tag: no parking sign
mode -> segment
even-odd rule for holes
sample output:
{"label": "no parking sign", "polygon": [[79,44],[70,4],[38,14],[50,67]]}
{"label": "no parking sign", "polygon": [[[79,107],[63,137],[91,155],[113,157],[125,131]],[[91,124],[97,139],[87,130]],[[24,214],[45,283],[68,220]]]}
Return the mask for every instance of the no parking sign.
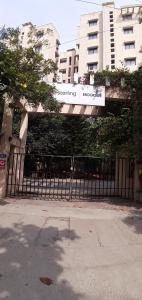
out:
{"label": "no parking sign", "polygon": [[6,162],[7,156],[5,153],[0,153],[0,170],[4,170],[6,166]]}

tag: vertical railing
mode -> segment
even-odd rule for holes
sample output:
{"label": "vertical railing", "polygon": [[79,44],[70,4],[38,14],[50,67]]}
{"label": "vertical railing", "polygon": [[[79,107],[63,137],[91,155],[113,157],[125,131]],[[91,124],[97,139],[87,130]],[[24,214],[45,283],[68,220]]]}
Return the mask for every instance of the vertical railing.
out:
{"label": "vertical railing", "polygon": [[129,199],[133,198],[134,170],[133,172],[134,164],[134,160],[127,158],[99,158],[91,156],[86,157],[80,156],[56,156],[19,153],[11,153],[9,156],[8,170],[7,191],[7,196],[24,196],[41,197],[46,199],[57,200],[61,199],[72,200],[83,200],[85,199],[94,201],[99,197],[119,197]]}

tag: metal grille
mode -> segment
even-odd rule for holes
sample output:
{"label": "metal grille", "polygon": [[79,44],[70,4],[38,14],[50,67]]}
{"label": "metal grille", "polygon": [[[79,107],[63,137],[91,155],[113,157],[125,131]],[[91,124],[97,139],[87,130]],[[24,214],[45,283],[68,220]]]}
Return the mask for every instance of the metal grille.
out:
{"label": "metal grille", "polygon": [[86,157],[78,156],[53,156],[33,154],[24,154],[19,153],[13,154],[11,153],[9,157],[7,187],[7,196],[14,196],[38,198],[42,198],[52,200],[57,200],[61,199],[68,200],[86,200],[94,201],[99,197],[119,197],[129,199],[133,199],[134,164],[134,160],[132,159],[121,158],[117,159],[109,158],[99,158],[90,156]]}

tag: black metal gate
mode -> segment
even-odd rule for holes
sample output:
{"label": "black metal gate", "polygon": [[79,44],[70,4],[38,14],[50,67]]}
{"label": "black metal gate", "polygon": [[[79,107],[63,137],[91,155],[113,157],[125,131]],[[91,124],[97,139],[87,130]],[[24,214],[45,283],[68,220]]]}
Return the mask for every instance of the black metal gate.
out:
{"label": "black metal gate", "polygon": [[57,200],[61,199],[70,200],[81,200],[94,201],[99,197],[119,197],[129,199],[133,199],[134,164],[134,159],[118,158],[117,159],[111,158],[101,158],[90,156],[85,157],[81,156],[53,156],[34,154],[14,153],[16,154],[11,153],[9,157],[7,185],[7,196],[41,198],[52,200]]}

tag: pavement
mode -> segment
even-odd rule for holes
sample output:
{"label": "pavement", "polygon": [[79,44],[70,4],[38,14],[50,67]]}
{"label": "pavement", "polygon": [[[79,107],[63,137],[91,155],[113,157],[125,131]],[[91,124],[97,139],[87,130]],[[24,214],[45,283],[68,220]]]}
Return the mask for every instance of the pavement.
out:
{"label": "pavement", "polygon": [[64,202],[52,202],[28,200],[13,200],[8,199],[0,202],[0,299],[23,300],[110,300],[142,300],[142,210],[134,207],[127,210],[103,208],[97,207],[95,203],[76,204]]}

